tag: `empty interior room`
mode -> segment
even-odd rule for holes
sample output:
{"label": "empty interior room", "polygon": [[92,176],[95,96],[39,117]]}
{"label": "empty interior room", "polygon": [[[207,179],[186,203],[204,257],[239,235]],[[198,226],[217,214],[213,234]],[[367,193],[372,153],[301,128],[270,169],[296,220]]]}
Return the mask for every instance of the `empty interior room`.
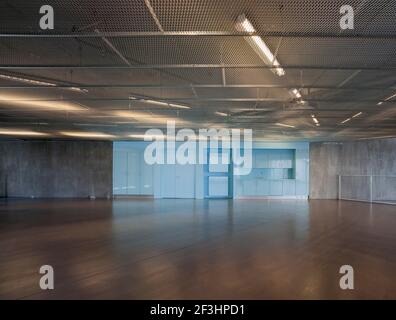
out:
{"label": "empty interior room", "polygon": [[262,300],[396,299],[396,2],[383,0],[316,1],[172,0],[28,0],[3,0],[0,4],[0,300],[104,299],[159,300],[223,299]]}

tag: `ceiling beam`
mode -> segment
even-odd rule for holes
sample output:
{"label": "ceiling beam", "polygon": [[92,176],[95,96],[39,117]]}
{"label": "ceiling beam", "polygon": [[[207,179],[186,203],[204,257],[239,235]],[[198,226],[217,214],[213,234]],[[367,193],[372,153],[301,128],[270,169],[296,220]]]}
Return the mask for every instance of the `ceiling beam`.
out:
{"label": "ceiling beam", "polygon": [[[288,99],[274,98],[206,98],[202,97],[196,98],[184,97],[178,98],[172,97],[170,98],[156,98],[156,100],[167,102],[167,101],[172,102],[182,101],[195,102],[201,101],[206,102],[280,102],[287,103],[292,102]],[[126,98],[70,98],[72,99],[61,97],[63,98],[53,99],[52,98],[46,99],[0,99],[0,103],[15,102],[30,102],[28,101],[56,102],[60,101],[65,102],[72,101],[70,102],[81,101],[136,101]],[[304,101],[309,102],[337,102],[341,103],[346,102],[366,102],[375,104],[378,103],[378,99],[326,99],[308,98],[304,98]],[[388,104],[395,103],[396,101],[384,101],[382,106],[377,108],[382,108],[386,103]]]}
{"label": "ceiling beam", "polygon": [[213,89],[224,88],[247,88],[286,89],[292,89],[297,87],[299,89],[309,89],[346,90],[396,90],[396,85],[390,86],[360,86],[340,87],[336,85],[334,86],[306,85],[295,85],[259,84],[209,84],[177,85],[147,84],[82,84],[66,85],[60,84],[58,85],[0,85],[0,89],[56,89],[85,88],[137,88],[160,89],[190,89],[192,88],[197,89],[201,88],[206,89],[215,88]]}
{"label": "ceiling beam", "polygon": [[[131,64],[127,58],[116,48],[112,42],[108,40],[105,36],[101,36],[102,41],[120,58],[126,65],[131,66]],[[101,32],[97,29],[95,29],[95,33],[100,34]]]}
{"label": "ceiling beam", "polygon": [[92,33],[51,34],[47,33],[37,34],[39,33],[4,33],[0,34],[0,38],[46,38],[50,39],[65,38],[87,38],[110,37],[214,37],[240,37],[253,36],[295,38],[325,38],[370,39],[396,39],[396,34],[380,34],[358,33],[349,32],[347,33],[336,33],[314,32],[286,32],[276,31],[254,32],[221,31],[140,31],[136,32],[132,31],[124,31],[122,32],[101,32],[100,34]]}
{"label": "ceiling beam", "polygon": [[[33,70],[58,69],[133,69],[221,69],[225,68],[236,69],[273,69],[272,66],[260,64],[155,64],[133,65],[38,65],[40,64],[32,65],[20,65],[22,64],[13,65],[7,64],[9,65],[0,65],[0,69],[9,70],[21,69],[26,70],[32,69]],[[379,71],[377,70],[386,71],[391,71],[396,70],[396,65],[368,66],[326,66],[304,65],[282,65],[282,69],[301,69],[324,70],[356,70]]]}
{"label": "ceiling beam", "polygon": [[[350,113],[351,117],[355,113],[362,111],[366,114],[377,114],[385,109],[376,109],[372,107],[360,107],[357,109],[322,109],[297,109],[290,107],[285,109],[280,107],[274,107],[262,109],[257,109],[257,111],[239,111],[237,106],[224,109],[233,117],[241,117],[245,115],[249,115],[255,113],[261,114],[266,113],[281,112],[298,116],[305,115],[311,115],[313,112],[317,114],[322,118],[334,118],[345,119]],[[154,111],[176,111],[190,114],[193,113],[203,114],[203,112],[200,108],[184,110],[172,108],[158,107],[145,107],[143,108],[135,107],[135,110]],[[18,107],[18,108],[6,106],[0,106],[0,112],[11,112],[14,114],[22,112],[30,112],[39,110],[48,111],[48,108],[44,109],[36,108]],[[108,108],[104,107],[91,107],[90,110],[97,111],[126,111],[131,110],[125,107],[123,108],[116,108],[112,107]],[[329,112],[343,115],[333,115],[323,116],[323,112]],[[390,118],[382,121],[388,121],[394,123],[394,119]],[[85,110],[80,111],[73,111],[73,113],[78,113],[85,112]],[[218,106],[210,106],[209,104],[208,108],[218,108]],[[211,112],[214,110],[210,109],[205,111]]]}
{"label": "ceiling beam", "polygon": [[145,3],[150,13],[158,28],[161,32],[164,32],[164,29],[161,24],[158,17],[155,12],[154,9],[151,4],[149,0],[144,0]]}

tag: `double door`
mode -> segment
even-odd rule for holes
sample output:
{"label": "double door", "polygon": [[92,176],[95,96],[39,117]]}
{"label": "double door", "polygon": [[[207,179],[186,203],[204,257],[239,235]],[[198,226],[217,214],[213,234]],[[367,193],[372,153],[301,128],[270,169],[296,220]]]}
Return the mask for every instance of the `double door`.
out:
{"label": "double door", "polygon": [[166,164],[160,166],[161,174],[161,197],[166,198],[195,198],[195,165],[186,164],[182,165],[178,164]]}
{"label": "double door", "polygon": [[116,195],[154,195],[153,180],[153,166],[145,163],[143,155],[144,155],[143,150],[138,149],[134,150],[117,150],[114,152],[113,175],[113,193]]}

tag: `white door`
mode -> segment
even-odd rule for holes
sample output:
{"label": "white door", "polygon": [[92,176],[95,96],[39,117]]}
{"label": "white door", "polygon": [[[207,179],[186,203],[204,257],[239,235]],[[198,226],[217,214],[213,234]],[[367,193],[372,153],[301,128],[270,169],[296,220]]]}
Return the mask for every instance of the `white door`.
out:
{"label": "white door", "polygon": [[139,195],[140,193],[140,156],[138,152],[136,151],[128,151],[128,164],[127,183],[128,181],[127,190],[127,194],[132,195]]}

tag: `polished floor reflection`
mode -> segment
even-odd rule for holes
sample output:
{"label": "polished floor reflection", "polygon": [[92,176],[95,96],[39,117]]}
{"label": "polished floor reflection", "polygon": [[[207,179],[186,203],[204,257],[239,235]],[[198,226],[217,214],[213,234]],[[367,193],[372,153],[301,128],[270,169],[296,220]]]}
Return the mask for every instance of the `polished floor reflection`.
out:
{"label": "polished floor reflection", "polygon": [[[109,201],[63,200],[0,201],[0,299],[11,299],[189,299],[396,299],[396,209],[390,205],[328,200],[305,201],[301,200],[169,200],[130,199]],[[39,267],[47,264],[53,266],[55,271],[55,291],[42,291],[39,286]],[[339,268],[346,264],[354,267],[355,289],[350,291],[341,290],[339,286]]]}

